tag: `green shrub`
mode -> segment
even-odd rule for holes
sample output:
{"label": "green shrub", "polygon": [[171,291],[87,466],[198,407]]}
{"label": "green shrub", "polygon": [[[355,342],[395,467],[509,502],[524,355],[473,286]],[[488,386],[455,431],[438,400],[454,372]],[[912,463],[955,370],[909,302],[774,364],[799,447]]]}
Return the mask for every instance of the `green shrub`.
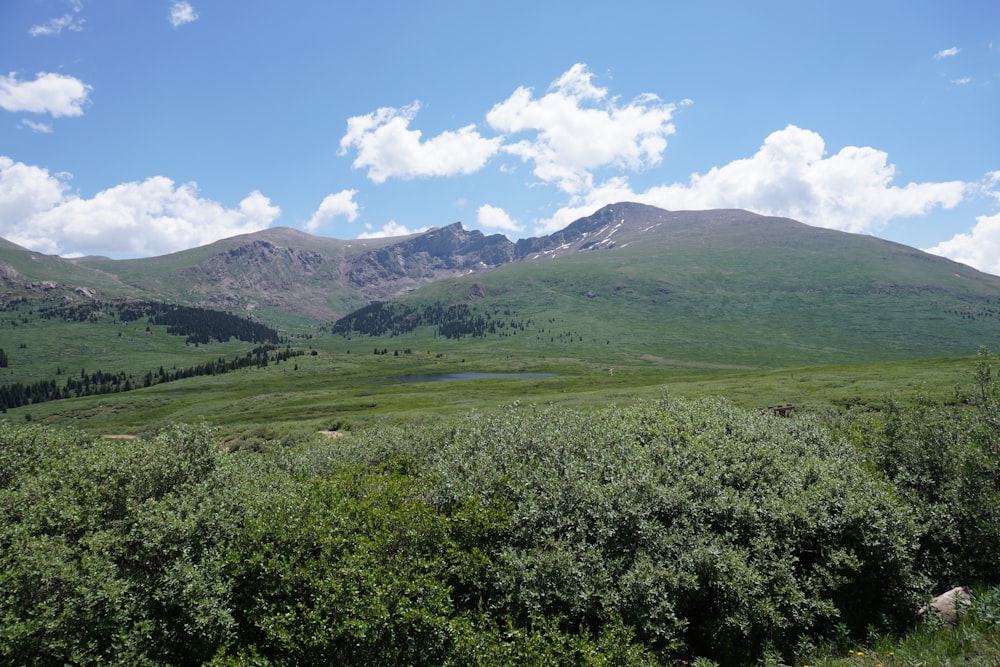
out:
{"label": "green shrub", "polygon": [[411,479],[395,474],[346,470],[326,478],[296,479],[285,475],[269,477],[246,511],[244,526],[226,556],[235,589],[239,642],[225,651],[248,653],[283,664],[392,665],[439,665],[451,646],[450,619],[453,613],[445,580],[446,533],[443,519],[417,497]]}
{"label": "green shrub", "polygon": [[37,426],[0,424],[0,662],[18,664],[356,664],[360,665],[655,664],[678,658],[734,664],[791,656],[799,647],[896,629],[911,616],[927,586],[924,568],[940,580],[973,574],[988,580],[999,549],[996,436],[988,394],[959,409],[892,410],[849,422],[840,435],[802,416],[789,420],[742,410],[720,400],[660,400],[595,412],[516,406],[447,421],[370,426],[338,440],[319,439],[223,454],[205,427],[177,426],[146,440],[106,441]]}
{"label": "green shrub", "polygon": [[594,636],[617,618],[635,630],[636,640],[667,653],[683,648],[731,662],[761,653],[767,645],[789,651],[798,635],[829,632],[840,623],[862,633],[868,625],[884,625],[911,613],[921,583],[912,566],[918,530],[907,507],[851,446],[834,441],[825,430],[805,420],[784,420],[739,410],[722,401],[662,401],[596,414],[515,406],[495,415],[476,414],[458,424],[425,468],[429,501],[447,515],[461,515],[470,502],[510,507],[494,538],[477,547],[486,556],[470,585],[491,615],[527,629],[538,617],[556,621],[562,633],[583,629]]}
{"label": "green shrub", "polygon": [[[6,487],[0,490],[0,654],[5,662],[16,664],[146,664],[152,662],[189,662],[204,654],[198,651],[226,639],[232,625],[226,602],[228,590],[212,549],[223,526],[207,498],[219,454],[205,428],[177,427],[148,440],[105,441],[33,427],[0,430],[0,451],[5,452]],[[20,465],[10,465],[10,452],[20,452]]]}
{"label": "green shrub", "polygon": [[984,584],[993,585],[1000,583],[1000,573],[995,565],[1000,559],[1000,384],[992,371],[992,355],[983,349],[976,368],[974,390],[963,394],[958,405],[942,405],[924,401],[908,408],[891,404],[882,412],[867,415],[853,422],[852,436],[860,450],[869,452],[875,466],[891,480],[917,517],[921,527],[919,568],[930,577],[932,590],[939,591],[958,585]]}

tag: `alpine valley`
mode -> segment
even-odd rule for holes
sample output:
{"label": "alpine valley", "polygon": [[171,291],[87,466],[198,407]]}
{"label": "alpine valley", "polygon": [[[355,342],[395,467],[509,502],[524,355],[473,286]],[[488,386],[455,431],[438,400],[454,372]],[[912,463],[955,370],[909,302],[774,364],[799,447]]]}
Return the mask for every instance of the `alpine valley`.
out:
{"label": "alpine valley", "polygon": [[276,228],[149,260],[63,259],[0,245],[0,663],[106,665],[663,665],[861,665],[1000,664],[1000,492],[1000,381],[991,347],[1000,347],[1000,278],[902,245],[737,210],[673,211],[620,202],[548,236],[513,241],[451,225],[403,238],[342,241]]}
{"label": "alpine valley", "polygon": [[[466,230],[459,222],[405,237],[345,241],[314,236],[288,228],[274,228],[159,257],[125,260],[91,257],[69,259],[43,255],[0,240],[0,345],[8,359],[0,383],[62,382],[67,374],[88,376],[94,369],[131,380],[125,393],[121,381],[103,394],[16,407],[53,420],[114,421],[125,428],[204,415],[212,421],[320,418],[460,407],[517,398],[598,401],[690,382],[723,382],[719,389],[748,403],[809,400],[808,386],[771,386],[764,376],[788,378],[793,369],[838,368],[836,386],[850,385],[865,375],[919,378],[919,371],[949,358],[966,357],[1000,342],[1000,277],[892,242],[738,210],[668,211],[631,202],[607,206],[551,235],[518,240]],[[274,349],[302,353],[287,372],[196,373],[162,384],[171,372],[217,364],[220,369],[262,342],[238,336],[182,337],[152,310],[166,306],[224,313],[274,331]],[[459,371],[544,374],[489,383],[465,383],[460,393],[396,379]],[[263,390],[281,396],[261,405]]]}

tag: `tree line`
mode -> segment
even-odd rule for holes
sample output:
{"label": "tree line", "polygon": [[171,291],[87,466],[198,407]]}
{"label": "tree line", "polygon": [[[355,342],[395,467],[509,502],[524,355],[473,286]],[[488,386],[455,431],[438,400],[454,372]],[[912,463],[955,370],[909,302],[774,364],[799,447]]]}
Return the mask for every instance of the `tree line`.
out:
{"label": "tree line", "polygon": [[278,344],[284,342],[278,331],[273,328],[245,317],[222,311],[199,307],[148,301],[128,301],[112,302],[91,301],[68,305],[61,305],[39,308],[38,315],[45,318],[79,322],[98,321],[110,318],[126,323],[145,319],[148,325],[166,326],[169,334],[185,337],[188,344],[206,344],[213,340],[224,342],[234,338],[241,341],[258,344],[263,343]]}
{"label": "tree line", "polygon": [[227,360],[221,357],[215,360],[184,368],[165,369],[162,365],[156,372],[149,371],[139,380],[132,374],[121,371],[114,373],[98,370],[89,373],[83,368],[78,376],[69,376],[62,385],[51,379],[29,383],[15,382],[0,386],[0,410],[5,412],[9,409],[61,399],[125,392],[144,387],[199,376],[222,374],[245,368],[263,368],[274,362],[280,362],[305,354],[303,350],[295,350],[287,345],[283,350],[273,345],[261,345],[244,354]]}
{"label": "tree line", "polygon": [[418,307],[397,303],[374,302],[337,320],[331,327],[332,333],[346,337],[356,334],[378,337],[387,335],[396,336],[411,332],[421,326],[433,326],[437,328],[436,335],[458,340],[466,336],[481,338],[491,335],[500,336],[515,335],[533,324],[533,319],[519,319],[515,312],[509,309],[494,308],[492,312],[483,312],[466,304],[445,305],[439,302]]}

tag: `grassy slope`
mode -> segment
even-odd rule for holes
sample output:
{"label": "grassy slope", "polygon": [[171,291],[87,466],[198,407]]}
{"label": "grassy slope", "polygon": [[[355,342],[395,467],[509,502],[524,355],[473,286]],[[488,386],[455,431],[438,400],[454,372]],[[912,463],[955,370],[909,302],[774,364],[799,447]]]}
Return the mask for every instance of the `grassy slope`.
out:
{"label": "grassy slope", "polygon": [[[553,260],[505,266],[490,274],[440,282],[414,293],[411,301],[471,301],[471,282],[480,286],[486,297],[476,302],[483,308],[509,308],[557,333],[571,332],[584,339],[579,347],[603,348],[609,366],[646,359],[778,368],[783,366],[919,358],[972,353],[980,345],[995,345],[1000,335],[1000,279],[902,246],[866,237],[814,229],[790,221],[762,218],[751,224],[686,226],[666,234],[635,237],[614,250],[579,253]],[[513,351],[544,350],[547,337],[542,335],[496,345]],[[598,353],[594,349],[573,351],[584,357]]]}
{"label": "grassy slope", "polygon": [[[289,300],[307,299],[316,302],[312,305],[318,311],[346,312],[365,303],[356,291],[325,279],[294,276],[290,280],[281,273],[284,268],[279,261],[267,266],[254,265],[248,268],[238,261],[227,267],[231,272],[222,277],[204,274],[200,269],[204,262],[254,241],[270,242],[273,246],[301,249],[316,253],[335,263],[342,261],[348,252],[363,248],[378,248],[394,239],[380,239],[347,241],[309,235],[290,228],[276,228],[224,239],[205,246],[156,257],[131,260],[112,260],[104,258],[88,258],[77,260],[80,265],[116,275],[125,283],[163,300],[202,305],[215,301],[222,308],[231,308],[233,304],[217,300],[219,278],[224,277],[237,284],[244,282],[250,284],[263,278],[265,283],[286,285],[270,294],[261,294],[254,299],[253,288],[236,288],[234,294],[242,307],[256,301],[255,314],[276,326],[305,327],[311,324],[306,318],[289,313],[287,309],[269,305],[269,301],[286,302],[286,306],[302,307],[302,303],[288,304]],[[321,296],[301,287],[322,288]]]}
{"label": "grassy slope", "polygon": [[[469,303],[487,314],[512,310],[512,318],[531,324],[513,336],[455,341],[438,338],[430,327],[396,338],[355,336],[349,341],[323,333],[305,343],[319,353],[271,368],[179,382],[117,396],[78,399],[11,410],[12,419],[26,414],[59,422],[84,423],[111,430],[140,430],[171,421],[204,418],[226,424],[311,420],[317,424],[489,407],[514,400],[582,405],[607,403],[667,391],[683,394],[722,394],[747,407],[792,402],[806,409],[822,409],[923,390],[945,398],[972,366],[967,360],[981,344],[1000,349],[1000,279],[893,243],[740,212],[678,214],[651,233],[642,225],[625,226],[614,235],[618,248],[508,265],[488,274],[441,281],[410,294],[409,303]],[[236,343],[189,348],[166,334],[146,336],[120,325],[80,325],[76,328],[40,323],[19,327],[0,325],[1,347],[16,354],[19,340],[29,340],[32,356],[5,372],[7,382],[49,378],[56,367],[130,371],[140,375],[161,365],[191,365],[242,350]],[[239,239],[146,262],[110,262],[125,281],[161,282]],[[458,371],[544,371],[556,377],[405,385],[396,379],[408,373]],[[274,243],[293,243],[294,230],[275,230]],[[111,260],[90,260],[88,266],[102,267]],[[388,348],[390,355],[372,355],[374,348]]]}
{"label": "grassy slope", "polygon": [[[81,266],[58,257],[29,251],[4,239],[0,239],[0,264],[12,268],[17,275],[10,276],[19,282],[50,281],[66,285],[90,287],[117,296],[127,296],[134,295],[136,291],[120,280],[116,275],[104,271],[97,267]],[[13,296],[20,296],[24,289],[11,290],[5,289],[4,282],[0,279],[0,294],[6,297],[9,290]],[[40,290],[34,290],[36,296],[40,294]]]}

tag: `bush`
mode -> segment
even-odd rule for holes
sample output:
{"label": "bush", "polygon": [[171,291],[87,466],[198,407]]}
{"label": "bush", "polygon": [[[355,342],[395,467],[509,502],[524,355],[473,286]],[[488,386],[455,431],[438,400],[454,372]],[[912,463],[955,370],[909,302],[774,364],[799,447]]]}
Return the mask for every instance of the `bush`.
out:
{"label": "bush", "polygon": [[151,662],[190,662],[204,646],[214,646],[228,636],[231,624],[226,600],[228,593],[212,549],[225,525],[214,512],[207,483],[219,458],[207,428],[177,427],[150,440],[104,441],[33,426],[17,429],[0,428],[0,451],[4,452],[4,488],[0,489],[0,656],[11,664],[145,664]]}
{"label": "bush", "polygon": [[206,427],[178,426],[146,440],[106,441],[37,426],[0,424],[0,662],[15,664],[477,664],[653,664],[700,655],[729,665],[794,653],[796,646],[894,629],[911,615],[928,586],[922,568],[943,579],[974,574],[988,580],[1000,549],[997,432],[990,412],[995,389],[990,378],[986,397],[972,398],[966,410],[893,411],[856,420],[839,436],[807,418],[784,419],[741,410],[721,400],[660,400],[595,412],[516,406],[448,421],[372,426],[337,441],[321,439],[223,455]]}
{"label": "bush", "polygon": [[920,567],[931,579],[933,590],[940,591],[959,585],[981,584],[992,585],[1000,584],[996,563],[1000,561],[1000,386],[992,370],[993,356],[983,349],[977,364],[974,390],[961,395],[958,404],[946,406],[923,401],[905,408],[891,403],[884,411],[855,420],[852,436],[859,449],[870,452],[874,465],[891,480],[917,517],[921,527]]}
{"label": "bush", "polygon": [[593,636],[618,618],[635,630],[637,640],[667,654],[682,648],[731,662],[760,654],[768,645],[789,652],[798,635],[826,633],[843,623],[860,634],[870,625],[888,625],[910,613],[922,584],[912,567],[918,529],[908,508],[850,445],[834,441],[823,429],[804,420],[783,420],[738,410],[723,401],[673,401],[649,403],[598,414],[514,406],[496,415],[476,414],[457,425],[426,468],[429,501],[443,513],[461,517],[472,501],[485,509],[498,504],[510,509],[489,540],[475,546],[484,556],[473,576],[462,582],[493,616],[527,629],[537,617],[555,621],[563,633],[582,629]]}
{"label": "bush", "polygon": [[411,479],[395,474],[346,470],[327,478],[293,479],[286,476],[272,477],[247,509],[244,526],[226,556],[235,589],[239,641],[235,649],[278,662],[297,664],[375,665],[439,665],[451,646],[449,622],[453,613],[444,576],[446,548],[444,522],[416,496]]}

